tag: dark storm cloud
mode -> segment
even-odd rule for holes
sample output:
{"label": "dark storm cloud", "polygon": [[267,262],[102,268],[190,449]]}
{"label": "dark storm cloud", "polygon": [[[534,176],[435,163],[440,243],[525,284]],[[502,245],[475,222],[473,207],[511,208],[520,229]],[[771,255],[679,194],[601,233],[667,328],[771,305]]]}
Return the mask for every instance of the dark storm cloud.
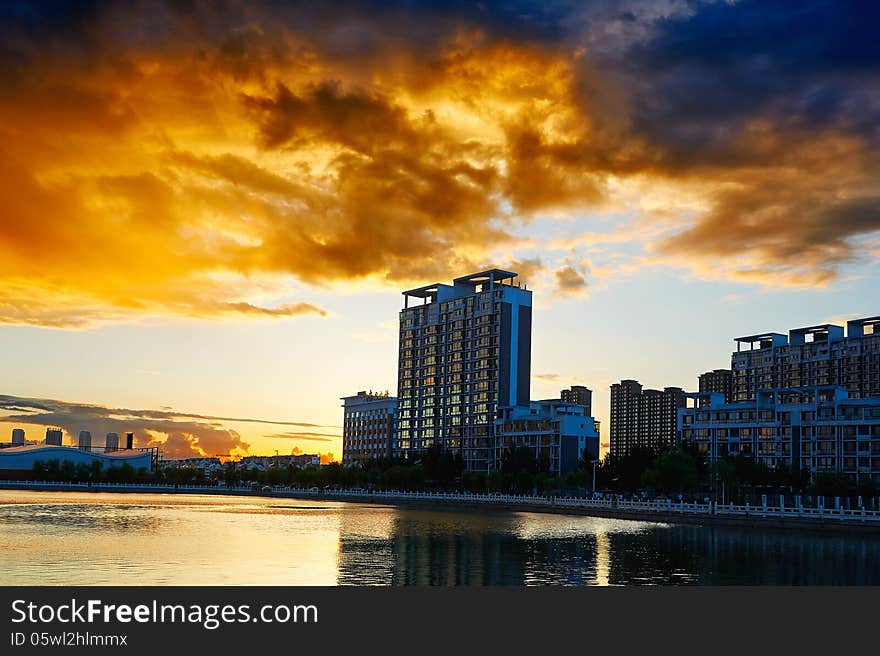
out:
{"label": "dark storm cloud", "polygon": [[[748,163],[748,155],[735,147],[749,122],[762,118],[772,121],[781,131],[808,130],[853,130],[870,139],[878,137],[880,42],[875,33],[880,16],[880,5],[874,3],[822,0],[808,0],[803,2],[747,0],[735,3],[698,3],[693,14],[656,21],[648,40],[635,44],[624,60],[625,68],[637,88],[633,104],[634,132],[669,150],[669,165],[710,164],[725,166]],[[759,161],[767,154],[754,151],[753,158]]]}

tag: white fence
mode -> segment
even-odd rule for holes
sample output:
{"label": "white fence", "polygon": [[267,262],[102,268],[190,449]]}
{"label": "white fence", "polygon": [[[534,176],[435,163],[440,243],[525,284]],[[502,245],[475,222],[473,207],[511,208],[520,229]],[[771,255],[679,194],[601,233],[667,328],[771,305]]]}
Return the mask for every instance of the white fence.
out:
{"label": "white fence", "polygon": [[856,509],[809,507],[798,505],[746,505],[677,502],[669,500],[643,501],[603,498],[559,496],[538,496],[492,493],[383,491],[359,489],[340,490],[336,489],[300,488],[276,486],[238,486],[117,483],[74,483],[31,481],[0,481],[0,487],[89,489],[98,490],[125,490],[149,492],[234,493],[256,493],[268,495],[341,499],[410,500],[428,501],[433,500],[450,503],[471,503],[507,506],[511,505],[560,508],[590,508],[623,511],[622,517],[629,513],[643,513],[703,515],[721,515],[745,517],[800,518],[819,520],[842,520],[851,522],[880,524],[880,511],[868,510],[863,507]]}

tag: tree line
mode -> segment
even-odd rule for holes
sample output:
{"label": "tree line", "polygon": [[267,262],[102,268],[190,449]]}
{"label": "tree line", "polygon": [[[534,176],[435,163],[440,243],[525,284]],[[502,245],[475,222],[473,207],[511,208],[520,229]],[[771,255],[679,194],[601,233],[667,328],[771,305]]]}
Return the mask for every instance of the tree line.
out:
{"label": "tree line", "polygon": [[[595,490],[652,497],[657,495],[710,496],[719,501],[739,503],[754,502],[763,494],[783,493],[831,497],[876,497],[880,492],[877,483],[869,478],[857,483],[841,472],[826,472],[813,475],[784,466],[771,468],[742,453],[712,462],[694,449],[680,448],[652,449],[638,446],[625,456],[606,455],[597,468],[594,488],[592,459],[587,455],[582,456],[574,470],[562,476],[551,474],[549,461],[535,458],[533,450],[523,447],[507,449],[498,470],[488,473],[466,471],[462,457],[434,446],[412,461],[402,458],[379,458],[348,466],[337,463],[315,467],[279,467],[263,470],[227,463],[217,478],[227,485],[282,485],[300,487],[394,489],[411,491],[426,490],[462,490],[477,493],[566,494],[582,495]],[[104,469],[99,462],[75,464],[68,460],[37,461],[32,468],[32,479],[40,481],[190,484],[217,483],[199,468],[166,467],[154,472],[142,468],[135,470],[129,463]]]}

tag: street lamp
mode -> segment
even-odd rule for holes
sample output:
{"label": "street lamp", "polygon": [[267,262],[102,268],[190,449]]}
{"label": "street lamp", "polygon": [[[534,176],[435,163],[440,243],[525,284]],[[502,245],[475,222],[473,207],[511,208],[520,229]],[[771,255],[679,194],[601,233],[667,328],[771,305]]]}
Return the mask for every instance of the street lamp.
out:
{"label": "street lamp", "polygon": [[599,460],[594,458],[591,462],[593,466],[592,480],[593,494],[595,497],[596,489],[596,470]]}

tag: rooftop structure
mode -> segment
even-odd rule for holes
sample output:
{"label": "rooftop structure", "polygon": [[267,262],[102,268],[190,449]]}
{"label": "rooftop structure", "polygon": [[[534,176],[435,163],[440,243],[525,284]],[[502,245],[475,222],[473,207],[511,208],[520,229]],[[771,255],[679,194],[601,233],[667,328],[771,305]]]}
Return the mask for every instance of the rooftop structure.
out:
{"label": "rooftop structure", "polygon": [[847,321],[846,335],[842,326],[831,324],[822,324],[792,329],[787,336],[780,333],[769,333],[736,338],[736,350],[731,357],[731,367],[733,374],[732,400],[741,401],[753,399],[757,390],[784,387],[806,387],[828,385],[839,385],[846,388],[852,398],[871,398],[880,396],[880,316]]}
{"label": "rooftop structure", "polygon": [[[412,458],[436,444],[453,453],[460,453],[469,471],[489,471],[492,455],[493,425],[498,407],[529,404],[530,398],[531,324],[532,293],[514,282],[517,273],[500,269],[491,269],[453,279],[453,285],[436,283],[403,292],[404,306],[400,313],[400,332],[398,378],[398,436],[395,453]],[[422,299],[422,304],[410,305],[410,299]]]}

